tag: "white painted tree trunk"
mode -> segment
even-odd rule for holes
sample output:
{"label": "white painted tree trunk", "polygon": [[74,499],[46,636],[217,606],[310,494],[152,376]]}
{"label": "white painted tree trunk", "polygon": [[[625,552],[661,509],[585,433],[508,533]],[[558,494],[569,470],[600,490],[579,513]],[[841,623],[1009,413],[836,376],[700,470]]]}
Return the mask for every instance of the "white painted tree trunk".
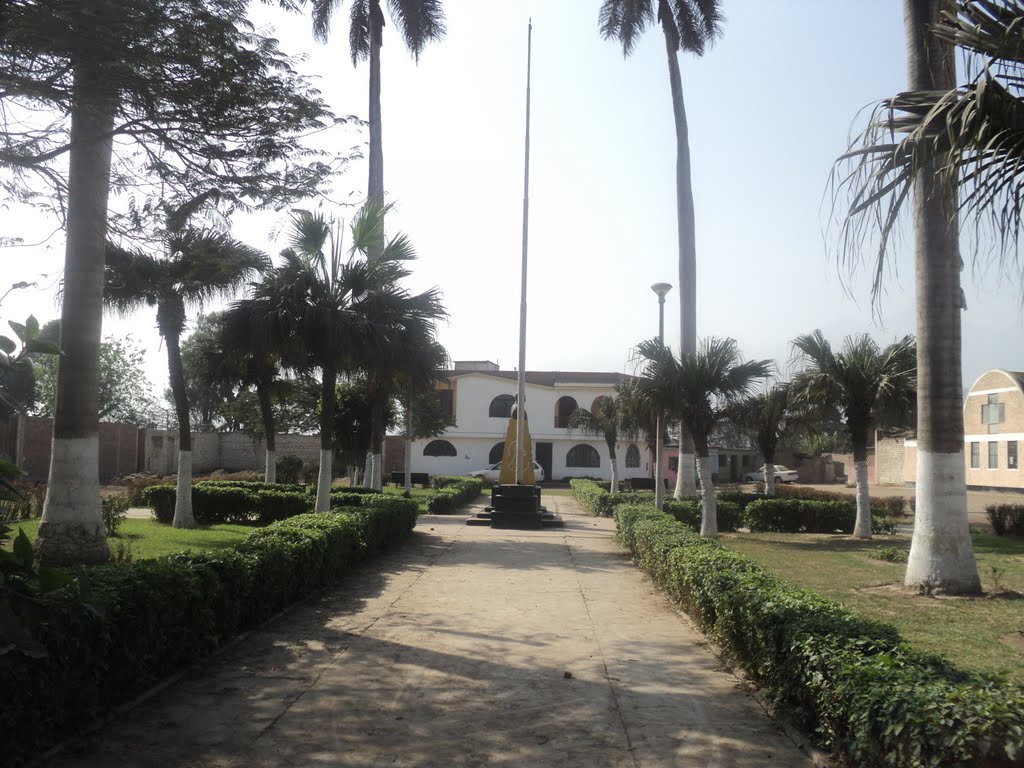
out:
{"label": "white painted tree trunk", "polygon": [[193,511],[192,500],[192,451],[178,451],[178,466],[175,509],[171,527],[178,528],[191,529],[196,527]]}
{"label": "white painted tree trunk", "polygon": [[610,457],[611,480],[610,493],[617,493],[619,489],[619,483],[616,457],[614,455]]}
{"label": "white painted tree trunk", "polygon": [[855,528],[853,534],[857,538],[870,539],[872,535],[867,461],[856,461],[855,466],[856,488],[856,504],[857,508]]}
{"label": "white painted tree trunk", "polygon": [[330,511],[330,499],[332,480],[332,468],[333,450],[320,449],[320,464],[317,489],[317,497],[315,509],[316,512],[326,512]]}
{"label": "white painted tree trunk", "polygon": [[655,451],[654,468],[655,492],[655,505],[658,510],[663,510],[665,487],[664,489],[663,470],[663,436],[664,432],[663,421],[663,416],[659,413],[657,419],[656,447]]}
{"label": "white painted tree trunk", "polygon": [[676,484],[674,494],[675,499],[692,498],[697,494],[696,471],[696,458],[692,448],[692,439],[688,439],[681,426],[680,452],[678,459]]}
{"label": "white painted tree trunk", "polygon": [[773,496],[775,493],[775,476],[774,465],[766,462],[765,467],[763,472],[765,489],[765,496]]}
{"label": "white painted tree trunk", "polygon": [[382,481],[383,459],[382,453],[374,453],[372,456],[372,466],[373,470],[372,481],[372,488],[378,491],[382,491]]}
{"label": "white painted tree trunk", "polygon": [[276,451],[266,450],[265,477],[265,483],[276,483]]}
{"label": "white painted tree trunk", "polygon": [[52,451],[46,496],[36,544],[37,551],[48,565],[92,564],[106,561],[110,555],[100,511],[99,456],[99,437],[95,435],[83,438],[53,438]]}
{"label": "white painted tree trunk", "polygon": [[919,451],[917,461],[917,482],[913,536],[905,578],[905,585],[924,587],[934,591],[956,594],[975,594],[982,591],[974,555],[968,520],[964,514],[965,474],[963,454],[936,454]]}
{"label": "white painted tree trunk", "polygon": [[364,458],[363,479],[362,484],[364,488],[373,489],[372,458],[372,453],[368,450]]}
{"label": "white painted tree trunk", "polygon": [[696,462],[701,484],[702,510],[702,518],[700,535],[705,538],[717,539],[719,535],[717,521],[717,509],[710,462],[710,457],[698,457]]}

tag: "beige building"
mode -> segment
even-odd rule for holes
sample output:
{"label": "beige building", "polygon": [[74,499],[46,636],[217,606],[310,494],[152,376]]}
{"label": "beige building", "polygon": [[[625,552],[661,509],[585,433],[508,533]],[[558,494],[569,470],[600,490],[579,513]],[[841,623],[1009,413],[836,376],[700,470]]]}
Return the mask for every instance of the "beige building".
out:
{"label": "beige building", "polygon": [[[1020,452],[1024,442],[1024,373],[994,369],[985,373],[974,382],[964,401],[964,449],[967,487],[975,489],[999,489],[1024,490],[1024,475],[1020,468]],[[904,442],[905,451],[902,476],[905,483],[912,484],[916,481],[916,440],[909,439]]]}

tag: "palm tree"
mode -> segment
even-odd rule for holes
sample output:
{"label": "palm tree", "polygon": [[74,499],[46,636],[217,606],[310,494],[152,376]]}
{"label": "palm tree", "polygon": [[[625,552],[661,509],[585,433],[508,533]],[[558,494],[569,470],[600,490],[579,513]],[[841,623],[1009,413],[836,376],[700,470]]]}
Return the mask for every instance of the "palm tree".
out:
{"label": "palm tree", "polygon": [[711,337],[702,343],[696,353],[681,356],[678,360],[657,338],[643,342],[637,348],[639,358],[645,362],[640,384],[640,394],[651,404],[677,416],[694,439],[702,499],[701,537],[718,538],[717,515],[708,441],[715,427],[735,400],[748,395],[757,380],[769,376],[774,365],[768,360],[742,361],[735,339],[722,339]]}
{"label": "palm tree", "polygon": [[841,413],[853,447],[857,494],[857,516],[853,536],[869,539],[872,534],[867,469],[868,440],[875,426],[895,426],[908,423],[912,414],[916,388],[916,344],[910,334],[882,349],[866,334],[846,337],[841,350],[836,354],[819,329],[811,333],[802,335],[791,342],[797,357],[806,367],[794,376],[791,386],[796,402],[807,409],[821,412],[836,407]]}
{"label": "palm tree", "polygon": [[774,465],[777,446],[784,438],[803,426],[804,420],[795,409],[789,386],[785,384],[777,384],[765,393],[758,393],[737,401],[729,407],[726,416],[735,426],[748,435],[751,441],[765,461],[764,473],[765,495],[774,495],[775,476]]}
{"label": "palm tree", "polygon": [[621,422],[617,399],[610,397],[600,397],[595,402],[591,410],[578,408],[569,416],[568,425],[570,430],[577,429],[587,434],[603,437],[608,448],[611,470],[611,493],[618,493],[618,475],[616,453],[619,426]]}
{"label": "palm tree", "polygon": [[[354,67],[361,60],[369,60],[369,173],[367,199],[383,204],[384,197],[381,106],[380,98],[381,88],[380,52],[385,21],[380,0],[352,0],[350,8],[349,33],[350,54]],[[446,30],[442,3],[438,0],[387,0],[389,13],[405,44],[417,61],[427,43],[443,38]],[[313,0],[313,28],[315,39],[325,43],[329,36],[331,20],[334,12],[341,4],[338,0]]]}
{"label": "palm tree", "polygon": [[406,236],[384,237],[384,217],[389,208],[370,201],[360,211],[351,225],[351,245],[345,258],[339,223],[303,210],[293,215],[290,246],[281,255],[283,260],[253,290],[251,296],[234,305],[250,317],[250,331],[260,339],[260,344],[279,351],[286,366],[321,372],[321,407],[319,416],[321,449],[316,511],[329,511],[332,476],[333,438],[338,372],[359,370],[387,341],[387,335],[409,323],[431,320],[443,314],[437,289],[414,295],[398,286],[398,281],[410,273],[403,264],[415,255]]}
{"label": "palm tree", "polygon": [[[721,32],[722,17],[719,0],[602,0],[599,19],[600,32],[605,39],[616,39],[622,46],[626,57],[633,52],[638,38],[655,20],[660,25],[665,38],[677,147],[676,170],[677,216],[679,257],[679,281],[681,296],[680,338],[683,357],[697,352],[696,313],[696,251],[695,220],[688,129],[678,57],[679,49],[701,57]],[[694,448],[694,438],[683,426],[681,430],[679,463],[675,498],[693,495],[696,489],[692,472]]]}
{"label": "palm tree", "polygon": [[182,365],[180,341],[186,326],[187,309],[212,299],[230,297],[248,278],[268,265],[266,255],[222,233],[185,227],[176,214],[184,209],[178,209],[169,218],[171,228],[166,243],[168,255],[160,257],[110,244],[107,248],[104,299],[108,306],[125,316],[145,306],[156,306],[158,329],[167,346],[169,378],[174,400],[179,436],[177,488],[173,528],[195,528],[191,501],[192,473],[190,411]]}
{"label": "palm tree", "polygon": [[[836,163],[846,181],[837,186],[837,195],[849,194],[849,205],[840,230],[841,257],[855,264],[864,238],[881,222],[874,292],[877,297],[893,229],[909,200],[915,225],[915,260],[919,378],[918,401],[918,478],[914,533],[905,583],[957,594],[978,594],[980,583],[968,526],[963,443],[961,345],[961,309],[965,307],[960,281],[958,208],[977,229],[987,228],[999,236],[999,254],[1015,253],[1021,226],[1023,127],[1017,116],[1022,111],[1024,52],[1019,43],[1024,7],[1017,1],[943,0],[903,0],[910,90],[882,102],[851,150]],[[969,57],[971,76],[966,84],[956,88],[952,43],[961,47]]]}
{"label": "palm tree", "polygon": [[643,440],[648,450],[650,463],[652,468],[656,457],[657,411],[651,408],[639,392],[639,381],[635,379],[628,379],[616,384],[617,404],[620,417],[619,430],[622,436],[631,440]]}
{"label": "palm tree", "polygon": [[265,483],[276,483],[276,427],[272,401],[275,394],[280,399],[286,390],[286,383],[280,379],[278,356],[268,349],[257,347],[257,338],[250,333],[251,320],[242,310],[237,309],[212,316],[213,334],[207,337],[198,350],[202,363],[198,372],[199,383],[204,386],[215,387],[225,384],[243,389],[255,388],[266,446]]}

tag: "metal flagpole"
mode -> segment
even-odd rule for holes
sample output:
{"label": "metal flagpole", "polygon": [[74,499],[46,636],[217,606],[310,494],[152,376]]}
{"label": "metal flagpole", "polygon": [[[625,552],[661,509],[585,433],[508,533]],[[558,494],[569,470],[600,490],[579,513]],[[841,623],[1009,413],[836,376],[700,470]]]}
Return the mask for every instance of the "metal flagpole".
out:
{"label": "metal flagpole", "polygon": [[524,426],[526,418],[525,396],[527,289],[528,222],[529,208],[529,169],[530,147],[530,89],[532,46],[532,17],[528,26],[528,47],[526,107],[525,158],[524,181],[522,254],[519,361],[517,384],[516,463],[515,482],[518,486],[522,483],[525,459],[524,454]]}

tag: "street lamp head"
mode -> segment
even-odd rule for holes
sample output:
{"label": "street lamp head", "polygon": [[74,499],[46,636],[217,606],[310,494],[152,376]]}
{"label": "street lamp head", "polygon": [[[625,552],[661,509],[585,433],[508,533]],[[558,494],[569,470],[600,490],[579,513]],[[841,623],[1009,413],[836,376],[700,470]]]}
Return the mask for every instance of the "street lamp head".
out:
{"label": "street lamp head", "polygon": [[671,284],[660,282],[651,285],[651,290],[655,292],[658,295],[659,299],[664,299],[665,296],[672,288]]}

